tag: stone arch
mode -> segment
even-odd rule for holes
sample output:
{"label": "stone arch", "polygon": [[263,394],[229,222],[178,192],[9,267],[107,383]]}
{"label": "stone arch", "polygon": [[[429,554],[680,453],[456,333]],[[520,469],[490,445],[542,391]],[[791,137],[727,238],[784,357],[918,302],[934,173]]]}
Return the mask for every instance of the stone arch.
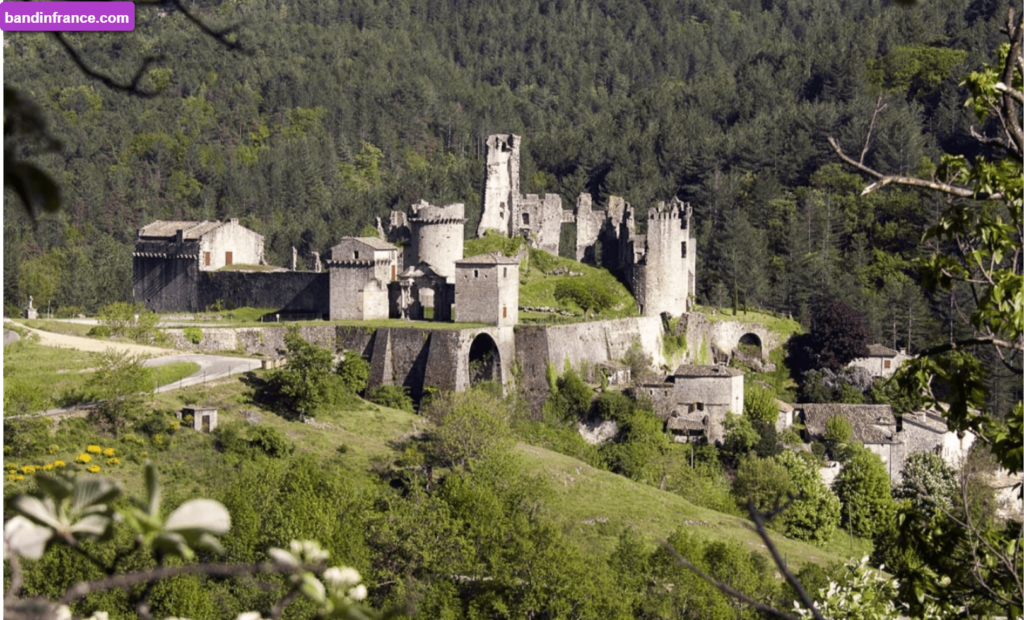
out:
{"label": "stone arch", "polygon": [[745,348],[751,355],[755,354],[754,348],[756,348],[756,356],[760,358],[763,354],[763,344],[760,336],[753,332],[749,332],[744,334],[740,337],[737,345],[737,349],[742,351]]}
{"label": "stone arch", "polygon": [[471,344],[468,357],[469,384],[472,385],[480,381],[492,381],[502,384],[503,380],[500,351],[495,341],[489,334],[481,333],[474,338]]}

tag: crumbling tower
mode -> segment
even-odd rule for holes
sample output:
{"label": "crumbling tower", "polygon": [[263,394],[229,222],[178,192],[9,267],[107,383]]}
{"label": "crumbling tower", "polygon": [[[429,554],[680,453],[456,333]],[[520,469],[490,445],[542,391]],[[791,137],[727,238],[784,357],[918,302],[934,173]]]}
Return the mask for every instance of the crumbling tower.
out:
{"label": "crumbling tower", "polygon": [[677,316],[690,311],[695,290],[695,262],[696,254],[695,239],[690,232],[690,218],[692,211],[690,205],[675,198],[667,205],[661,201],[657,208],[649,211],[644,253],[634,268],[634,292],[642,314],[646,316],[656,316],[665,312]]}
{"label": "crumbling tower", "polygon": [[487,140],[487,166],[483,210],[477,233],[478,236],[483,236],[486,230],[495,230],[506,236],[513,236],[517,231],[512,231],[512,223],[518,221],[518,205],[520,198],[519,181],[520,156],[519,151],[520,137],[512,134],[490,135]]}

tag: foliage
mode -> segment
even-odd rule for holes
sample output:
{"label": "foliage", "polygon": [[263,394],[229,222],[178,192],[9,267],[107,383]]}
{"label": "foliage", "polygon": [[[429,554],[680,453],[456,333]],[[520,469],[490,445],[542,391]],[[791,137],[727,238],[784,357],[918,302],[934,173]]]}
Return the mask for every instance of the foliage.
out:
{"label": "foliage", "polygon": [[802,374],[813,369],[826,369],[836,372],[855,358],[867,355],[866,347],[869,341],[869,334],[862,314],[841,301],[835,301],[816,308],[812,317],[810,333],[795,335],[786,343],[787,353],[786,365],[793,371]]}
{"label": "foliage", "polygon": [[156,340],[160,332],[157,328],[159,316],[148,310],[143,303],[130,304],[125,302],[112,302],[99,309],[98,314],[102,326],[107,328],[111,336],[120,337],[126,337],[136,341],[148,343]]}
{"label": "foliage", "polygon": [[545,414],[558,421],[575,421],[585,419],[590,411],[594,392],[572,368],[568,368],[556,381],[556,390],[549,394],[544,406]]}
{"label": "foliage", "polygon": [[855,534],[867,537],[872,537],[887,526],[889,521],[894,518],[895,506],[893,502],[889,476],[885,466],[877,455],[865,449],[857,449],[844,465],[833,486],[833,490],[843,504],[843,524]]}
{"label": "foliage", "polygon": [[361,394],[365,391],[370,371],[370,366],[368,361],[357,352],[346,350],[337,365],[335,371],[341,377],[344,388],[348,391],[355,394]]}
{"label": "foliage", "polygon": [[201,328],[191,326],[193,327],[187,327],[183,329],[183,335],[187,341],[195,345],[197,345],[201,343],[203,339],[203,333]]}
{"label": "foliage", "polygon": [[749,506],[761,514],[770,514],[780,509],[795,491],[787,469],[775,459],[762,459],[755,457],[741,459],[732,488],[732,494],[740,508],[745,511]]}
{"label": "foliage", "polygon": [[411,413],[414,411],[414,403],[407,390],[404,386],[394,385],[382,385],[368,391],[367,396],[368,400],[379,405]]}
{"label": "foliage", "polygon": [[746,383],[744,393],[744,406],[743,415],[752,421],[764,422],[775,424],[779,416],[779,408],[774,391],[770,388],[754,383]]}
{"label": "foliage", "polygon": [[937,512],[948,512],[952,510],[958,497],[959,487],[955,471],[938,456],[929,452],[916,452],[907,457],[900,482],[893,490],[893,497],[897,499],[905,499],[910,501],[913,508],[929,518]]}
{"label": "foliage", "polygon": [[662,461],[668,452],[670,444],[668,437],[664,430],[664,423],[650,411],[638,407],[626,422],[620,425],[619,441],[615,443],[607,443],[601,446],[611,470],[638,481],[656,486],[660,484],[665,473]]}
{"label": "foliage", "polygon": [[853,431],[852,424],[845,416],[837,415],[830,418],[826,421],[826,425],[824,438],[826,445],[835,458],[836,451],[840,446],[849,442],[853,436]]}
{"label": "foliage", "polygon": [[621,424],[627,423],[632,416],[635,406],[634,401],[621,392],[615,391],[607,391],[601,393],[596,400],[595,409],[597,416],[603,420],[611,420]]}
{"label": "foliage", "polygon": [[129,354],[109,349],[97,357],[97,369],[86,385],[87,391],[95,398],[102,401],[93,411],[97,420],[117,436],[117,433],[140,415],[144,409],[144,401],[142,393],[150,390],[153,386],[151,370],[143,366],[143,356],[136,354]]}
{"label": "foliage", "polygon": [[828,542],[834,533],[840,519],[840,501],[823,483],[813,462],[791,451],[784,451],[772,459],[788,471],[793,487],[794,498],[777,519],[777,527],[787,536],[821,544]]}
{"label": "foliage", "polygon": [[741,455],[749,453],[761,439],[760,434],[754,428],[750,420],[745,416],[727,412],[724,420],[725,440],[722,451],[735,455]]}
{"label": "foliage", "polygon": [[297,416],[310,415],[322,406],[336,403],[341,393],[340,377],[332,372],[333,357],[329,350],[315,345],[306,341],[295,327],[290,327],[285,336],[285,344],[287,348],[287,362],[283,368],[272,371],[268,376],[266,388],[267,396],[277,402],[290,415]]}
{"label": "foliage", "polygon": [[598,314],[614,305],[614,298],[605,288],[596,288],[576,278],[559,281],[555,286],[554,293],[554,298],[563,304],[574,304],[584,311],[584,315]]}
{"label": "foliage", "polygon": [[510,413],[505,403],[483,390],[472,389],[464,393],[446,392],[434,398],[424,410],[424,415],[434,423],[432,454],[442,466],[465,468],[473,461],[509,452],[513,442],[509,422]]}
{"label": "foliage", "polygon": [[281,432],[271,427],[256,425],[249,425],[243,422],[237,421],[218,426],[214,431],[215,442],[220,450],[248,457],[264,456],[272,458],[285,458],[294,452],[294,447],[284,436]]}

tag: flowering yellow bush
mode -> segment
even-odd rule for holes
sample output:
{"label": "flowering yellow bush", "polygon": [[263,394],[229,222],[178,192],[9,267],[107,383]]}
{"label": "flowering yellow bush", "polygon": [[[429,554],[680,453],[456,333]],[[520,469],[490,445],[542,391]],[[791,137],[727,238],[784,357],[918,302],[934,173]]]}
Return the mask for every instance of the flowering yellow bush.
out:
{"label": "flowering yellow bush", "polygon": [[103,455],[109,457],[113,457],[115,454],[115,449],[113,448],[107,448],[102,451]]}
{"label": "flowering yellow bush", "polygon": [[49,454],[54,454],[58,451],[59,447],[59,446],[55,444],[51,444],[48,448]]}
{"label": "flowering yellow bush", "polygon": [[4,453],[6,454],[10,452],[11,450],[11,446],[7,445],[5,445],[4,448]]}
{"label": "flowering yellow bush", "polygon": [[76,462],[80,463],[85,464],[90,462],[92,457],[89,454],[83,453],[76,458]]}
{"label": "flowering yellow bush", "polygon": [[66,463],[62,460],[56,460],[53,464],[54,468],[62,468],[66,467]]}
{"label": "flowering yellow bush", "polygon": [[101,471],[101,469],[99,465],[93,465],[89,467],[86,470],[92,473],[97,473]]}
{"label": "flowering yellow bush", "polygon": [[7,477],[8,481],[19,481],[24,479],[24,475],[18,475],[12,474]]}
{"label": "flowering yellow bush", "polygon": [[106,465],[118,465],[120,461],[119,460],[118,458],[114,457],[107,459],[106,463],[108,464]]}
{"label": "flowering yellow bush", "polygon": [[86,452],[94,454],[99,454],[102,452],[102,448],[98,445],[88,445],[87,448]]}
{"label": "flowering yellow bush", "polygon": [[31,475],[35,473],[37,469],[37,467],[32,465],[26,465],[21,468],[22,473]]}
{"label": "flowering yellow bush", "polygon": [[148,452],[146,451],[142,451],[141,453],[140,451],[140,456],[144,457],[148,456]]}
{"label": "flowering yellow bush", "polygon": [[54,464],[46,464],[41,467],[45,471],[50,471],[54,469]]}

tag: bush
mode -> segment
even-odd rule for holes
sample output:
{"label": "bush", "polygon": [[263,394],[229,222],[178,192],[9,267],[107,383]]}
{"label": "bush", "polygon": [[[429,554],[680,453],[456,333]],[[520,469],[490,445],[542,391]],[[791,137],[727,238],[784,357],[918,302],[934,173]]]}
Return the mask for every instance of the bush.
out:
{"label": "bush", "polygon": [[15,419],[4,419],[3,424],[4,457],[24,458],[41,456],[47,453],[47,448],[53,441],[50,432],[51,424],[41,417],[28,417]]}
{"label": "bush", "polygon": [[342,384],[347,391],[356,394],[361,394],[365,391],[370,371],[370,363],[365,359],[356,351],[344,350],[343,357],[337,364],[335,371],[341,378]]}
{"label": "bush", "polygon": [[134,424],[133,431],[139,433],[151,438],[160,435],[173,435],[177,428],[178,420],[174,414],[166,411],[154,411]]}
{"label": "bush", "polygon": [[761,514],[769,513],[783,506],[795,489],[787,468],[775,459],[745,458],[740,462],[732,489],[733,495],[739,507],[745,512],[750,505]]}
{"label": "bush", "polygon": [[201,329],[197,327],[185,327],[183,333],[185,339],[195,345],[197,345],[201,343],[203,339],[203,333]]}
{"label": "bush", "polygon": [[840,501],[824,484],[820,477],[817,464],[791,451],[785,451],[772,458],[788,471],[796,498],[778,518],[777,523],[785,535],[795,538],[819,544],[826,544],[834,534],[840,519]]}
{"label": "bush", "polygon": [[589,413],[593,396],[593,391],[574,370],[570,368],[556,381],[557,391],[550,394],[544,406],[545,414],[554,421],[560,422],[580,420],[586,417]]}
{"label": "bush", "polygon": [[111,334],[111,331],[109,327],[102,325],[96,325],[89,330],[86,335],[90,337],[99,338],[110,338]]}
{"label": "bush", "polygon": [[432,436],[431,453],[440,465],[451,467],[456,466],[466,467],[470,461],[509,451],[514,443],[509,424],[510,413],[506,403],[484,390],[472,389],[463,393],[446,392],[436,396],[424,410],[424,415],[433,422],[435,427]]}
{"label": "bush", "polygon": [[834,483],[833,488],[843,505],[842,515],[844,524],[852,527],[854,534],[865,537],[872,537],[877,533],[887,528],[889,522],[894,518],[895,506],[892,497],[889,477],[884,464],[877,455],[865,449],[860,449],[855,451],[845,465]]}
{"label": "bush", "polygon": [[158,315],[150,311],[141,303],[132,304],[125,302],[114,302],[100,308],[98,314],[102,325],[110,329],[110,335],[126,337],[136,341],[149,343],[157,339],[159,332],[157,325],[159,319]]}
{"label": "bush", "polygon": [[374,403],[383,406],[404,411],[411,413],[414,412],[414,404],[412,399],[404,386],[384,385],[369,391],[367,395],[369,400]]}
{"label": "bush", "polygon": [[333,356],[329,350],[310,343],[303,339],[297,328],[290,327],[285,336],[288,360],[284,367],[270,373],[263,394],[268,400],[285,409],[288,414],[300,416],[314,413],[320,406],[337,403],[343,391],[339,377],[332,372]]}
{"label": "bush", "polygon": [[294,452],[294,446],[278,431],[272,427],[252,425],[239,421],[235,421],[218,427],[214,432],[215,444],[221,452],[237,454],[249,458],[263,456],[271,458],[285,458]]}
{"label": "bush", "polygon": [[596,404],[596,411],[599,417],[603,420],[612,420],[622,424],[627,423],[633,414],[635,404],[631,399],[621,392],[612,391],[602,393],[598,398]]}
{"label": "bush", "polygon": [[775,424],[779,415],[779,407],[773,390],[754,383],[748,383],[745,390],[744,401],[744,416],[748,418],[753,422],[760,421]]}
{"label": "bush", "polygon": [[593,311],[597,313],[612,307],[615,302],[614,296],[605,288],[592,281],[586,282],[579,278],[561,279],[556,285],[554,291],[554,297],[562,304],[573,303],[582,309],[585,315]]}

